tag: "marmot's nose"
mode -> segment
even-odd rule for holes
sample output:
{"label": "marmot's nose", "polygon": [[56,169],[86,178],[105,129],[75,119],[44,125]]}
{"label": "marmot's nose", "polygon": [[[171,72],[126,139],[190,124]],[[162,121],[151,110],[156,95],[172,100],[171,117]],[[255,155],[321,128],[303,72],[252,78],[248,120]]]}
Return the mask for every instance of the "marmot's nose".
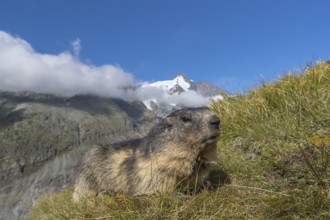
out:
{"label": "marmot's nose", "polygon": [[215,115],[213,115],[210,120],[210,124],[217,129],[220,129],[220,122],[219,118]]}

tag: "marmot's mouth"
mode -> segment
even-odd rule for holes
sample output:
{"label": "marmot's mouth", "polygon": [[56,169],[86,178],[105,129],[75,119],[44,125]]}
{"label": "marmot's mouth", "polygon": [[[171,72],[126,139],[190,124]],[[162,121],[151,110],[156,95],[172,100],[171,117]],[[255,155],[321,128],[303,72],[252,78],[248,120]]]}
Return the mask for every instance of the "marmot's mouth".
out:
{"label": "marmot's mouth", "polygon": [[214,141],[218,140],[219,135],[218,137],[218,135],[212,135],[208,140],[210,141],[214,140]]}
{"label": "marmot's mouth", "polygon": [[216,139],[217,139],[218,136],[214,135],[213,135],[207,139],[211,140]]}
{"label": "marmot's mouth", "polygon": [[217,141],[219,136],[217,135],[213,135],[207,138],[205,138],[203,142],[206,143],[211,143]]}
{"label": "marmot's mouth", "polygon": [[208,138],[210,140],[217,140],[219,138],[220,134],[220,130],[216,130],[213,135]]}

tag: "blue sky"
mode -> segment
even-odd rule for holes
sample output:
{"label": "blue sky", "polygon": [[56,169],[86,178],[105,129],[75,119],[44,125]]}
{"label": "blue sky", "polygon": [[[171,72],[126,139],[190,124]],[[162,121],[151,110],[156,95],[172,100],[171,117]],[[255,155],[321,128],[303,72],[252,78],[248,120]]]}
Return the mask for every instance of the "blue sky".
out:
{"label": "blue sky", "polygon": [[0,30],[25,40],[40,54],[59,54],[65,51],[72,51],[72,42],[79,39],[80,45],[79,58],[81,62],[98,66],[109,64],[121,67],[124,71],[132,74],[135,81],[151,81],[169,79],[179,72],[183,72],[190,78],[196,81],[209,81],[231,92],[243,92],[256,85],[263,79],[267,81],[276,79],[286,71],[298,69],[310,62],[330,59],[330,1],[324,0],[138,0],[0,0]]}

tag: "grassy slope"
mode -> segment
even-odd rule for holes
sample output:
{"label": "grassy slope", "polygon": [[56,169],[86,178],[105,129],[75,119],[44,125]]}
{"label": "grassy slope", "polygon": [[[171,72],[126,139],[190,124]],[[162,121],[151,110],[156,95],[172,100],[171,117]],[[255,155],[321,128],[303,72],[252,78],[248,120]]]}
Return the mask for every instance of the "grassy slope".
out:
{"label": "grassy slope", "polygon": [[323,63],[307,69],[299,75],[287,75],[276,82],[261,86],[245,95],[227,97],[225,102],[213,103],[212,108],[221,118],[223,126],[223,133],[219,146],[220,161],[219,168],[228,174],[229,178],[224,185],[213,190],[203,191],[195,195],[184,195],[180,194],[169,196],[156,195],[145,197],[129,197],[121,195],[94,198],[77,205],[71,204],[72,190],[68,189],[58,194],[44,197],[30,213],[30,219],[235,219],[239,218],[250,219],[330,219],[330,213],[330,97],[330,65]]}

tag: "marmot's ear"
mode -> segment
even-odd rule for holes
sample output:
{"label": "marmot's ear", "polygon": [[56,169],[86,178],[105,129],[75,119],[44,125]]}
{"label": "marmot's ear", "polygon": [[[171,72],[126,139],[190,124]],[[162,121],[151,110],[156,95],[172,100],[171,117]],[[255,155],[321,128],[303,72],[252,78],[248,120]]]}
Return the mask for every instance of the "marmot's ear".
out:
{"label": "marmot's ear", "polygon": [[164,119],[164,123],[169,130],[171,130],[173,126],[174,122],[174,118],[172,117],[167,117]]}

